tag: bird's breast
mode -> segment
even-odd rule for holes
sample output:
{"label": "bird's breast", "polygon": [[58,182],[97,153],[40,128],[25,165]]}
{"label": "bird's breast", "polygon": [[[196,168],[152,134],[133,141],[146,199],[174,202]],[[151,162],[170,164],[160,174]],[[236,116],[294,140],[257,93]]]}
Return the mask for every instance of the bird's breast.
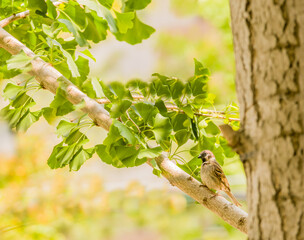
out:
{"label": "bird's breast", "polygon": [[202,183],[206,185],[209,189],[220,190],[220,180],[216,178],[213,167],[209,164],[204,164],[206,165],[202,165],[200,174],[201,176]]}

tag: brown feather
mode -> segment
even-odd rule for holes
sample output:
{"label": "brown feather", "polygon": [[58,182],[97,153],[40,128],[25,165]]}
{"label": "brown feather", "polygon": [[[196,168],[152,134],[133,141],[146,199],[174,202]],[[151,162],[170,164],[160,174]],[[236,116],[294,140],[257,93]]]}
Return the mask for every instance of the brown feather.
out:
{"label": "brown feather", "polygon": [[229,183],[221,167],[217,161],[215,160],[213,165],[214,169],[214,172],[218,179],[220,179],[221,183],[221,190],[226,191],[230,191],[230,188]]}

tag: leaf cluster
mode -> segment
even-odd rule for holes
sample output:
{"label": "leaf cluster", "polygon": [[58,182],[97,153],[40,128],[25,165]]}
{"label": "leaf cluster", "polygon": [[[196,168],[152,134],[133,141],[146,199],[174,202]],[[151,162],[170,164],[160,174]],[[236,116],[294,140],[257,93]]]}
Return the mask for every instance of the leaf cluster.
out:
{"label": "leaf cluster", "polygon": [[[90,148],[85,147],[89,140],[85,133],[84,129],[88,127],[94,127],[94,123],[88,121],[88,117],[84,116],[75,122],[61,120],[57,126],[57,134],[63,140],[55,146],[47,162],[51,168],[61,168],[69,165],[70,170],[76,170],[96,152],[102,161],[119,168],[137,166],[149,161],[154,168],[153,172],[157,175],[161,173],[153,159],[159,156],[163,152],[167,152],[169,158],[176,161],[179,167],[193,176],[198,178],[198,170],[201,164],[197,156],[200,151],[207,149],[213,151],[218,161],[223,164],[225,158],[234,156],[212,118],[200,114],[205,108],[213,108],[214,96],[208,92],[207,84],[209,77],[209,70],[195,59],[195,66],[194,75],[186,80],[181,80],[175,77],[168,77],[157,73],[153,74],[150,82],[135,79],[124,84],[117,82],[106,84],[97,78],[88,78],[89,70],[89,58],[95,60],[88,49],[92,43],[97,43],[105,39],[109,31],[120,41],[125,41],[131,44],[136,44],[147,38],[154,32],[153,28],[141,22],[137,15],[137,11],[143,9],[149,4],[151,0],[124,0],[119,8],[110,0],[85,0],[71,1],[55,6],[51,0],[28,0],[25,5],[18,1],[11,2],[11,10],[0,4],[0,17],[6,16],[12,10],[30,10],[30,14],[27,18],[19,20],[8,26],[7,30],[30,48],[40,57],[54,66],[64,77],[58,79],[60,84],[54,99],[48,106],[34,112],[32,108],[36,103],[29,93],[43,89],[26,73],[31,69],[31,59],[22,52],[12,57],[1,49],[4,57],[0,59],[1,65],[1,78],[11,78],[19,74],[20,84],[7,84],[4,90],[4,97],[9,100],[9,105],[1,110],[1,115],[9,122],[10,126],[18,131],[25,131],[42,116],[51,124],[57,119],[81,108],[84,103],[75,106],[66,99],[66,78],[70,79],[80,90],[86,93],[89,97],[104,101],[104,106],[113,120],[111,127],[106,138],[102,143]],[[236,106],[230,105],[225,109],[226,117],[236,110]],[[76,46],[87,47],[82,51],[78,51]],[[184,158],[193,158],[188,163]]]}

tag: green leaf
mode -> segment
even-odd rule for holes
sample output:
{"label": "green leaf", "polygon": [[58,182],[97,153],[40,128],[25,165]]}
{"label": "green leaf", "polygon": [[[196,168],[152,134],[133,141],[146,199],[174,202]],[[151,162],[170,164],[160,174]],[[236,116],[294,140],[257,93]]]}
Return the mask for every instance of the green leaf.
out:
{"label": "green leaf", "polygon": [[127,30],[132,28],[133,26],[133,21],[132,21],[134,18],[134,12],[122,13],[121,13],[114,11],[116,16],[116,20],[117,26],[119,30],[119,32],[123,34],[127,32]]}
{"label": "green leaf", "polygon": [[179,130],[184,129],[188,129],[188,125],[190,125],[190,122],[187,116],[187,115],[179,113],[176,116],[172,117],[172,123],[173,129],[176,133]]}
{"label": "green leaf", "polygon": [[85,161],[86,161],[91,158],[95,151],[95,148],[85,149],[82,147],[81,147],[70,162],[69,161],[69,165],[70,171],[78,171]]}
{"label": "green leaf", "polygon": [[171,93],[172,99],[177,99],[181,97],[183,93],[184,86],[182,82],[178,80],[175,83],[170,86]]}
{"label": "green leaf", "polygon": [[200,129],[206,128],[208,125],[207,121],[205,120],[207,119],[202,119],[199,123],[198,125]]}
{"label": "green leaf", "polygon": [[106,7],[110,9],[112,8],[112,5],[114,0],[98,0],[99,3]]}
{"label": "green leaf", "polygon": [[8,83],[5,87],[3,91],[3,97],[7,99],[12,99],[16,97],[24,88],[25,87],[17,85],[10,83]]}
{"label": "green leaf", "polygon": [[98,16],[93,12],[92,11],[89,15],[87,12],[86,16],[87,24],[85,31],[84,30],[83,35],[88,39],[86,40],[91,40],[95,43],[97,43],[105,39],[106,39],[108,27],[107,21]]}
{"label": "green leaf", "polygon": [[103,90],[101,86],[100,81],[95,77],[94,76],[91,80],[92,86],[95,92],[97,98],[102,98],[103,96]]}
{"label": "green leaf", "polygon": [[156,115],[157,111],[157,110],[152,104],[144,103],[141,102],[134,105],[136,111],[135,111],[143,120],[146,124],[150,119],[150,122],[155,115]]}
{"label": "green leaf", "polygon": [[[82,5],[84,5],[89,9],[95,11],[98,16],[98,17],[102,18],[106,20],[110,28],[110,30],[112,33],[116,33],[117,31],[116,23],[109,9],[106,8],[109,2],[111,1],[107,0],[107,2],[105,2],[101,3],[101,1],[93,0],[78,0],[77,2]],[[106,7],[102,6],[105,5],[106,5]],[[100,2],[101,4],[101,5],[99,4]],[[95,19],[97,19],[96,17]]]}
{"label": "green leaf", "polygon": [[152,171],[154,175],[158,176],[159,178],[161,175],[162,171],[159,169],[153,168],[153,171]]}
{"label": "green leaf", "polygon": [[203,93],[205,94],[200,94],[196,96],[195,97],[193,101],[194,104],[200,106],[201,106],[206,102],[208,95],[207,93]]}
{"label": "green leaf", "polygon": [[199,135],[198,128],[196,121],[193,119],[191,119],[191,126],[190,124],[191,128],[191,131],[195,140],[198,140],[199,139]]}
{"label": "green leaf", "polygon": [[57,18],[57,13],[56,8],[53,4],[52,1],[48,0],[46,1],[47,7],[47,14],[50,18],[55,19]]}
{"label": "green leaf", "polygon": [[60,87],[56,89],[58,90],[57,91],[53,101],[51,102],[50,107],[54,109],[55,109],[55,115],[58,116],[62,116],[67,114],[75,109],[73,104],[68,101],[64,96],[65,94],[64,89],[63,91]]}
{"label": "green leaf", "polygon": [[72,144],[74,145],[60,147],[58,150],[57,154],[55,155],[56,163],[56,168],[61,168],[67,165],[72,159],[74,155],[77,151],[77,143]]}
{"label": "green leaf", "polygon": [[[72,1],[67,4],[64,5],[64,8],[65,7],[63,11],[60,11],[61,14],[59,15],[73,22],[77,28],[78,31],[80,32],[84,31],[85,28],[87,23],[86,20],[86,15],[84,10],[82,6],[79,5],[81,1],[82,0],[78,0],[77,2]],[[90,2],[90,0],[86,0],[85,2]]]}
{"label": "green leaf", "polygon": [[123,138],[122,137],[122,136],[119,131],[117,127],[116,128],[112,122],[112,126],[111,124],[110,129],[108,133],[106,138],[104,139],[103,144],[108,146],[112,146],[111,145],[116,143]]}
{"label": "green leaf", "polygon": [[72,32],[76,40],[80,47],[84,47],[89,45],[86,39],[87,38],[83,36],[82,32],[80,32],[76,24],[73,22],[67,19],[63,19],[59,18],[61,19],[57,19],[58,22],[63,23],[70,32]]}
{"label": "green leaf", "polygon": [[28,8],[33,11],[36,12],[36,10],[37,10],[44,14],[47,12],[47,5],[44,0],[28,0]]}
{"label": "green leaf", "polygon": [[118,82],[112,82],[109,87],[112,92],[119,98],[117,99],[123,99],[127,94],[128,96],[127,90],[126,90],[124,85],[122,83]]}
{"label": "green leaf", "polygon": [[[168,85],[163,83],[163,81],[158,79],[154,79],[150,85],[150,93],[151,95],[155,95],[155,94],[159,97],[164,97],[169,99],[171,97],[171,93]],[[157,74],[152,74],[152,76],[156,76],[158,77],[161,75]]]}
{"label": "green leaf", "polygon": [[125,0],[125,11],[129,11],[138,10],[144,9],[151,1],[152,0]]}
{"label": "green leaf", "polygon": [[160,147],[154,147],[156,148],[152,148],[142,149],[140,150],[138,156],[139,159],[146,158],[150,158],[150,159],[160,156],[162,152],[162,148]]}
{"label": "green leaf", "polygon": [[80,51],[80,52],[85,55],[89,57],[93,60],[94,60],[95,63],[96,61],[96,59],[88,49],[84,49],[86,50]]}
{"label": "green leaf", "polygon": [[40,116],[42,115],[42,111],[30,112],[28,109],[26,112],[18,122],[16,126],[17,131],[25,131],[34,123],[39,120]]}
{"label": "green leaf", "polygon": [[63,120],[61,120],[57,126],[56,129],[57,129],[56,134],[59,136],[67,137],[72,129],[74,129],[77,125],[77,123],[70,122]]}
{"label": "green leaf", "polygon": [[20,74],[20,70],[8,70],[7,68],[7,64],[5,64],[6,61],[11,58],[12,55],[8,52],[2,48],[0,48],[0,57],[1,55],[0,64],[0,80],[3,79],[8,79],[12,78],[17,75]]}
{"label": "green leaf", "polygon": [[44,107],[46,108],[42,108],[42,112],[43,116],[49,124],[52,124],[56,118],[56,116],[55,109],[48,107]]}
{"label": "green leaf", "polygon": [[186,115],[192,119],[193,119],[194,115],[194,113],[191,107],[191,105],[187,105],[183,107],[180,108],[185,112]]}
{"label": "green leaf", "polygon": [[155,31],[155,29],[145,24],[139,20],[135,14],[133,21],[133,28],[129,28],[125,34],[119,33],[120,32],[115,33],[116,38],[120,41],[124,41],[128,43],[133,45],[142,42],[142,40],[149,38],[151,34]]}
{"label": "green leaf", "polygon": [[116,147],[115,148],[116,155],[115,157],[119,159],[125,167],[132,167],[137,166],[143,163],[141,160],[137,162],[136,161],[138,154],[139,151],[134,148],[135,147],[118,146]]}
{"label": "green leaf", "polygon": [[166,117],[168,116],[167,111],[167,109],[163,100],[157,100],[155,103],[155,105],[161,114],[165,117]]}
{"label": "green leaf", "polygon": [[177,167],[178,166],[184,171],[196,179],[201,182],[200,173],[200,167],[202,163],[201,159],[200,159],[196,156],[188,162],[184,164],[181,164],[177,163]]}
{"label": "green leaf", "polygon": [[112,105],[110,114],[112,118],[117,118],[119,117],[126,112],[128,108],[132,105],[132,102],[128,100],[124,100],[118,103],[115,103]]}
{"label": "green leaf", "polygon": [[204,75],[208,75],[206,76],[210,75],[210,73],[208,69],[203,67],[202,63],[201,63],[196,59],[194,57],[195,67],[195,75],[197,76]]}
{"label": "green leaf", "polygon": [[154,126],[153,125],[153,130],[155,137],[156,141],[159,143],[164,140],[166,140],[169,136],[172,130],[172,127],[169,118],[164,117],[159,113],[157,113],[155,117]]}
{"label": "green leaf", "polygon": [[80,77],[80,72],[79,74],[78,68],[75,62],[74,61],[74,60],[70,53],[63,49],[62,45],[57,41],[53,39],[47,38],[49,40],[55,45],[59,47],[61,51],[66,58],[67,59],[67,63],[71,72],[73,77]]}
{"label": "green leaf", "polygon": [[12,102],[12,106],[15,108],[20,108],[18,107],[25,106],[23,107],[28,108],[34,105],[35,105],[35,103],[33,99],[24,92],[22,91],[23,92],[19,92],[19,93],[16,97]]}
{"label": "green leaf", "polygon": [[139,79],[132,79],[134,80],[130,80],[126,85],[127,88],[131,90],[137,90],[135,91],[139,90],[142,94],[143,96],[147,96],[147,93],[148,83],[143,81]]}
{"label": "green leaf", "polygon": [[212,151],[216,159],[220,165],[223,165],[224,164],[224,160],[225,158],[223,150],[221,146],[214,146],[214,147]]}
{"label": "green leaf", "polygon": [[116,97],[113,93],[109,88],[109,87],[105,85],[102,81],[99,81],[100,84],[102,88],[103,94],[112,102],[116,100]]}
{"label": "green leaf", "polygon": [[107,147],[106,145],[100,144],[98,145],[96,145],[96,152],[101,160],[106,163],[108,164],[112,164],[112,158],[109,154],[106,149]]}
{"label": "green leaf", "polygon": [[149,162],[152,164],[153,168],[153,174],[159,177],[160,177],[162,172],[158,166],[155,160],[153,159]]}
{"label": "green leaf", "polygon": [[205,150],[209,150],[212,151],[214,147],[216,142],[216,138],[214,137],[209,137],[203,136],[202,141],[201,149]]}
{"label": "green leaf", "polygon": [[209,121],[207,127],[205,129],[206,133],[212,135],[217,135],[221,133],[221,132],[217,125],[215,124],[211,121]]}
{"label": "green leaf", "polygon": [[191,134],[188,130],[183,129],[178,131],[177,131],[175,135],[174,136],[177,143],[179,147],[185,144],[189,139]]}
{"label": "green leaf", "polygon": [[134,135],[129,128],[120,122],[116,120],[113,120],[113,124],[118,130],[121,136],[125,138],[129,143],[133,145],[137,142],[135,137]]}
{"label": "green leaf", "polygon": [[79,77],[72,79],[71,79],[73,83],[79,87],[80,87],[85,80],[86,80],[90,70],[89,65],[89,60],[81,56],[78,56],[78,58],[75,63],[76,63],[78,71],[79,71],[80,77]]}
{"label": "green leaf", "polygon": [[73,129],[69,134],[67,138],[64,140],[64,144],[65,143],[69,145],[73,145],[71,144],[77,143],[78,145],[82,145],[88,142],[88,138],[81,132],[77,129]]}
{"label": "green leaf", "polygon": [[93,98],[97,98],[95,90],[93,88],[92,83],[92,79],[88,79],[84,81],[81,86],[81,90],[89,96],[89,97],[95,99]]}
{"label": "green leaf", "polygon": [[231,158],[235,156],[236,154],[228,145],[227,140],[220,136],[219,138],[220,144],[220,145],[222,148],[224,152],[224,154],[227,158]]}
{"label": "green leaf", "polygon": [[47,161],[47,163],[51,169],[55,169],[59,167],[58,166],[56,156],[61,148],[62,148],[63,144],[63,142],[61,142],[55,146],[54,147],[52,152],[50,156]]}
{"label": "green leaf", "polygon": [[32,58],[26,55],[26,54],[22,49],[18,54],[14,55],[8,60],[6,61],[7,65],[7,69],[9,70],[14,69],[20,69],[24,71],[26,68],[26,71],[30,70],[30,68],[26,67],[31,63],[32,59]]}
{"label": "green leaf", "polygon": [[207,85],[208,77],[195,77],[191,82],[191,89],[193,96],[203,95],[201,96],[205,97],[206,96],[201,94],[206,94],[207,90]]}

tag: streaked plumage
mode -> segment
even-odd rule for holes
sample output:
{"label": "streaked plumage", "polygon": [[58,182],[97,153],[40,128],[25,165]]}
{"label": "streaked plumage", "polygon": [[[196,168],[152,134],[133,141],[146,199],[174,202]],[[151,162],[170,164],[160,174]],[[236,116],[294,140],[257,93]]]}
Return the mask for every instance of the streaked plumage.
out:
{"label": "streaked plumage", "polygon": [[201,172],[200,172],[202,183],[206,185],[209,189],[213,189],[218,191],[220,190],[225,192],[231,199],[233,203],[237,206],[241,206],[241,205],[234,196],[231,192],[229,184],[227,179],[221,167],[217,161],[216,161],[215,157],[212,152],[208,150],[204,150],[199,156],[202,160]]}

